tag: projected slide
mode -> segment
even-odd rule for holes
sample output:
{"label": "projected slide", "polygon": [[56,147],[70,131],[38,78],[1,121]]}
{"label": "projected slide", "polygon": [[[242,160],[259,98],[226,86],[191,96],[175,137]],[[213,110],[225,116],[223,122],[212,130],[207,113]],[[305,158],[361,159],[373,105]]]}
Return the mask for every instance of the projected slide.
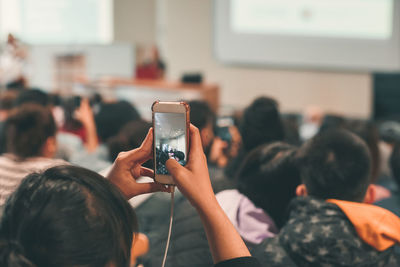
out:
{"label": "projected slide", "polygon": [[394,0],[232,0],[231,4],[230,21],[231,29],[234,33],[245,34],[270,34],[289,35],[336,38],[346,38],[369,39],[385,40],[392,38],[393,26],[393,16]]}

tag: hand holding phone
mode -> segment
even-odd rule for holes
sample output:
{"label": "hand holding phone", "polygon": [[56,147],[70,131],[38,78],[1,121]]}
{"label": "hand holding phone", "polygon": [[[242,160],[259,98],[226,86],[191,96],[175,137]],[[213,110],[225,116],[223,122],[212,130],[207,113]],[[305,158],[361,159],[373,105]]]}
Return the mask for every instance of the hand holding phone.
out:
{"label": "hand holding phone", "polygon": [[153,130],[151,128],[145,139],[140,147],[130,151],[120,153],[114,163],[111,170],[107,176],[111,183],[117,186],[127,199],[131,198],[138,195],[143,194],[160,191],[165,192],[170,192],[170,189],[159,183],[154,182],[148,183],[140,183],[136,182],[136,179],[143,176],[153,177],[154,173],[153,170],[140,166],[152,157]]}
{"label": "hand holding phone", "polygon": [[183,166],[186,166],[188,151],[188,130],[190,122],[189,113],[189,106],[183,102],[161,102],[157,101],[152,105],[153,118],[154,140],[154,159],[155,181],[160,182],[158,183],[173,185],[174,182],[165,165],[168,159],[173,159]]}
{"label": "hand holding phone", "polygon": [[210,205],[216,201],[216,199],[212,188],[207,165],[207,160],[203,150],[199,130],[194,126],[190,124],[190,145],[189,160],[185,168],[173,160],[168,160],[166,165],[174,180],[179,190],[186,196],[193,206],[198,207]]}

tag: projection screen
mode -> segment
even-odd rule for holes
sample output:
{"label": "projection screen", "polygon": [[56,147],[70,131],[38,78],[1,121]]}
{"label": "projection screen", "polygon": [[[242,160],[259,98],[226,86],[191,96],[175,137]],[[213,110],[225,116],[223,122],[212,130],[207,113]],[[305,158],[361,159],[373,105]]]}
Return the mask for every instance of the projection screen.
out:
{"label": "projection screen", "polygon": [[396,0],[215,0],[214,5],[214,48],[217,59],[228,64],[265,65],[274,66],[304,68],[341,69],[361,71],[393,71],[400,70],[400,2]]}

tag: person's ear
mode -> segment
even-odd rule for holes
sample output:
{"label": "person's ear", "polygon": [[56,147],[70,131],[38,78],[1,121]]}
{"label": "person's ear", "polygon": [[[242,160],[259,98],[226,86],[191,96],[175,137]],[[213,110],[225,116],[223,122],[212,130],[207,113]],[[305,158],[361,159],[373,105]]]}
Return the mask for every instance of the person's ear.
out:
{"label": "person's ear", "polygon": [[367,204],[373,204],[375,202],[376,198],[376,189],[375,185],[371,184],[370,184],[367,189],[365,197],[363,202]]}
{"label": "person's ear", "polygon": [[42,155],[40,156],[48,158],[52,158],[55,156],[57,149],[57,143],[56,138],[57,137],[53,136],[48,138],[47,139],[45,143],[42,148]]}
{"label": "person's ear", "polygon": [[305,184],[299,184],[301,185],[297,186],[296,191],[296,195],[299,196],[308,196],[308,192],[306,187]]}

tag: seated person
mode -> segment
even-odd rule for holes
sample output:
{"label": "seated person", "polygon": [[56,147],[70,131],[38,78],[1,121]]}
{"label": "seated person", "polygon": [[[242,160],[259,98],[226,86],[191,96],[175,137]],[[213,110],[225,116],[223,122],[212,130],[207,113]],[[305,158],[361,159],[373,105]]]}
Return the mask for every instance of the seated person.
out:
{"label": "seated person", "polygon": [[283,141],[285,137],[284,128],[279,111],[278,104],[274,99],[266,97],[260,97],[255,100],[245,110],[242,117],[239,129],[243,145],[237,157],[230,161],[226,169],[226,174],[229,179],[233,179],[236,177],[239,166],[247,154],[253,149],[263,144],[267,144],[278,141]]}
{"label": "seated person", "polygon": [[[164,186],[154,183],[139,184],[134,180],[141,175],[153,175],[152,171],[139,165],[152,156],[152,132],[151,130],[140,148],[120,154],[111,171],[107,180],[92,171],[72,166],[62,166],[51,168],[43,172],[29,175],[14,194],[8,199],[0,225],[0,266],[55,266],[60,267],[89,266],[104,267],[108,266],[125,267],[130,265],[131,249],[134,234],[137,230],[135,213],[125,200],[140,194],[158,191],[169,191]],[[170,158],[167,162],[167,166],[179,188],[196,208],[202,220],[209,242],[214,261],[218,267],[229,266],[239,266],[260,267],[259,263],[254,259],[219,205],[213,193],[208,175],[206,161],[203,155],[199,132],[195,127],[191,127],[191,138],[190,161],[186,168]]]}
{"label": "seated person", "polygon": [[372,203],[374,199],[374,187],[371,183],[371,160],[367,145],[358,137],[345,130],[334,130],[322,132],[300,147],[297,157],[301,175],[302,184],[297,187],[296,192],[299,197],[291,202],[289,219],[275,238],[266,239],[251,252],[265,266],[399,266],[394,250],[395,246],[400,240],[400,219],[389,211],[366,203]]}
{"label": "seated person", "polygon": [[107,147],[107,143],[109,139],[117,135],[122,128],[128,123],[133,121],[140,120],[140,116],[136,109],[127,101],[121,101],[114,103],[103,103],[99,106],[99,110],[96,114],[93,121],[93,113],[89,104],[82,102],[80,110],[85,112],[81,112],[80,121],[86,121],[93,126],[89,128],[94,130],[96,132],[87,136],[96,136],[94,145],[85,151],[79,151],[71,156],[69,161],[73,164],[90,169],[97,172],[103,171],[109,167],[110,165],[109,157]]}
{"label": "seated person", "polygon": [[279,231],[286,221],[289,203],[295,196],[296,187],[300,184],[300,175],[294,161],[294,157],[297,149],[290,145],[283,143],[271,143],[273,144],[260,146],[248,154],[239,171],[237,179],[238,185],[238,189],[223,191],[217,194],[217,198],[221,206],[227,214],[231,221],[248,245],[260,244],[265,238],[274,237]]}
{"label": "seated person", "polygon": [[[396,214],[396,215],[400,217],[400,194],[397,190],[397,192],[393,192],[391,197],[380,201],[375,204],[389,210]],[[400,145],[396,145],[393,149],[392,156],[391,154],[390,161],[390,165],[392,174],[394,179],[397,183],[399,189],[400,183]]]}
{"label": "seated person", "polygon": [[52,114],[50,110],[41,106],[33,104],[25,104],[11,112],[5,124],[6,153],[0,156],[0,205],[3,205],[6,199],[18,186],[23,178],[29,173],[42,170],[60,164],[65,164],[65,161],[53,159],[57,148],[55,136],[56,132],[56,126]]}

